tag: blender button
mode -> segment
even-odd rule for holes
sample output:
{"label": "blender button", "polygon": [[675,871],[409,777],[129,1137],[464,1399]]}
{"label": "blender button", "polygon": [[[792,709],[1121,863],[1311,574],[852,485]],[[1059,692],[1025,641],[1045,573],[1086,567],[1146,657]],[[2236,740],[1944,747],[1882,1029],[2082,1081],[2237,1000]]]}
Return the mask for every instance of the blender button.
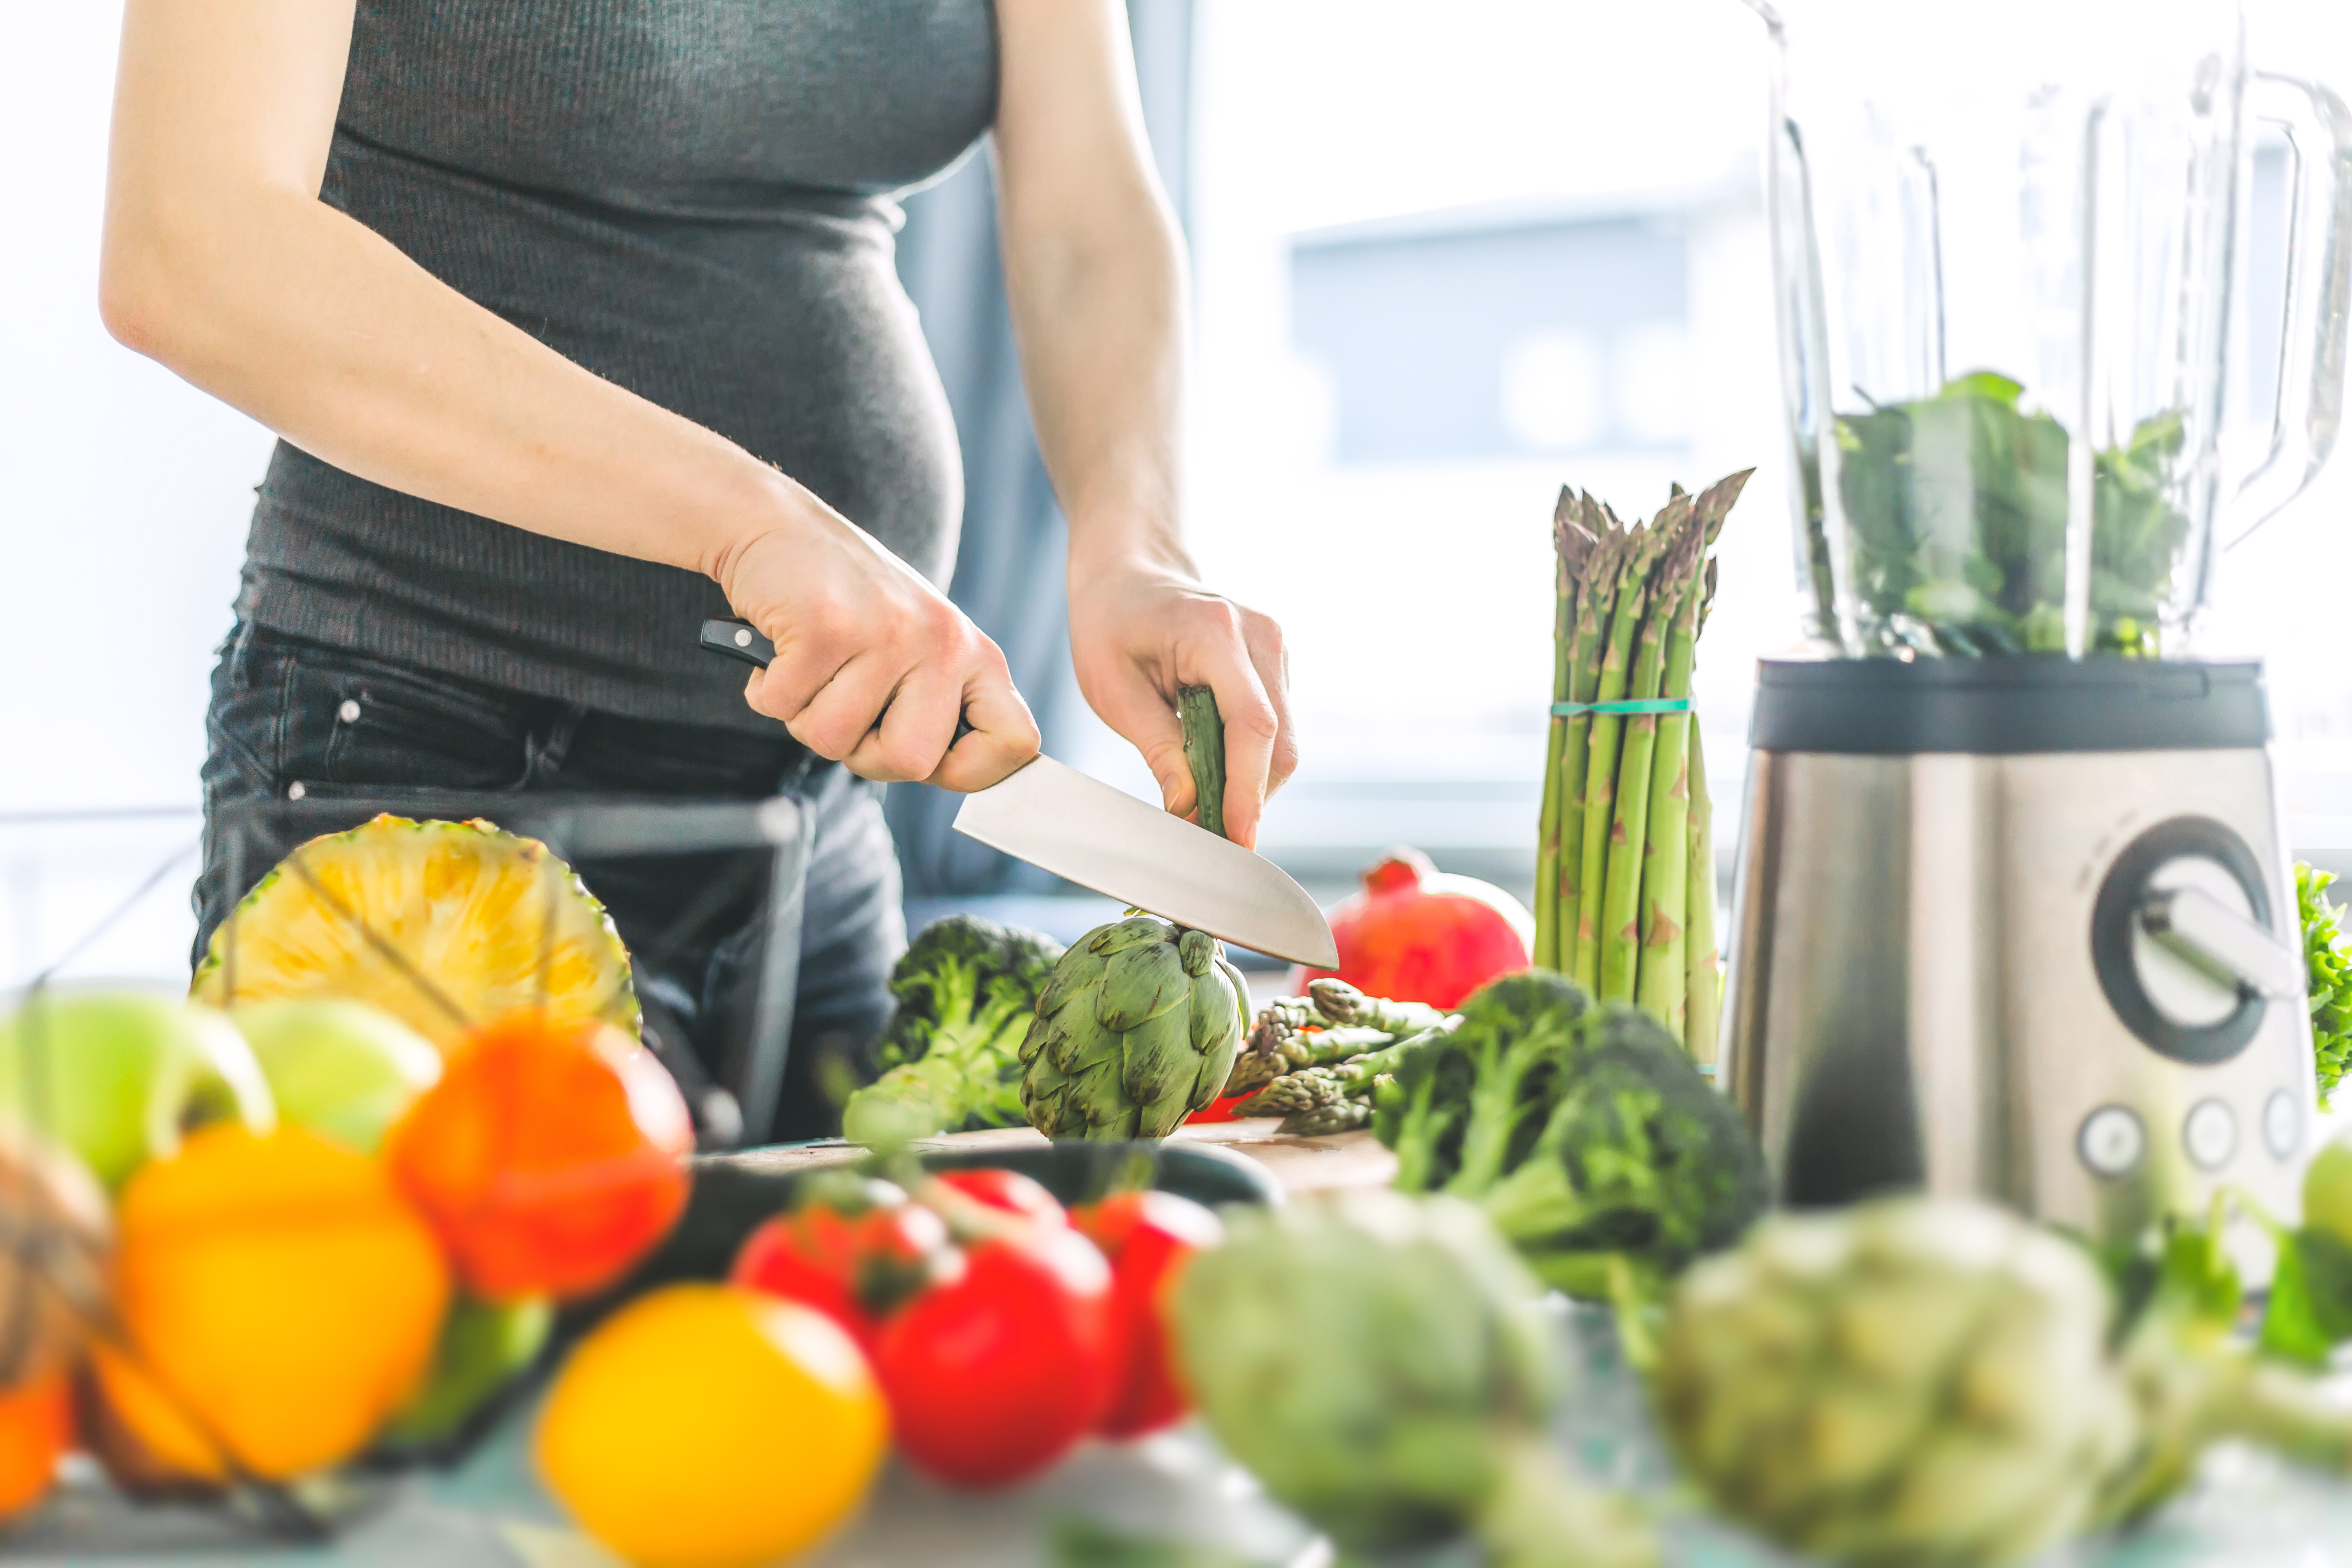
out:
{"label": "blender button", "polygon": [[2078,1152],[2084,1163],[2094,1173],[2105,1177],[2118,1177],[2128,1173],[2139,1164],[2147,1142],[2140,1117],[2126,1107],[2112,1105],[2095,1110],[2083,1121],[2078,1137]]}
{"label": "blender button", "polygon": [[2225,1103],[2218,1100],[2205,1100],[2191,1109],[2184,1126],[2184,1145],[2192,1162],[2206,1169],[2216,1169],[2227,1163],[2235,1152],[2236,1130],[2234,1115]]}
{"label": "blender button", "polygon": [[2265,1103],[2263,1123],[2265,1142],[2273,1155],[2283,1161],[2292,1158],[2299,1144],[2302,1119],[2297,1097],[2290,1089],[2273,1091]]}

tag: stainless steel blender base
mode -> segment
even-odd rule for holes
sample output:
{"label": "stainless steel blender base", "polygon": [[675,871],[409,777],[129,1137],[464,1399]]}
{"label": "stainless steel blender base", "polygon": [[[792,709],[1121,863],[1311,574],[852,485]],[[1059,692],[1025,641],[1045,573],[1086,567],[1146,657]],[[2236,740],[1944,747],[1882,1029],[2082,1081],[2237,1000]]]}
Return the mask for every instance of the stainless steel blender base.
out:
{"label": "stainless steel blender base", "polygon": [[2162,914],[2177,898],[2248,941],[2249,963],[2299,946],[2269,756],[2259,745],[2226,749],[1867,754],[1761,750],[1753,752],[1737,882],[1726,1023],[1725,1081],[1758,1131],[1787,1202],[1822,1205],[1897,1186],[1987,1197],[2105,1238],[2133,1234],[2158,1213],[2199,1209],[2227,1184],[2282,1218],[2294,1217],[2315,1098],[2309,1026],[2297,973],[2283,977],[2292,998],[2208,973],[2169,950]]}

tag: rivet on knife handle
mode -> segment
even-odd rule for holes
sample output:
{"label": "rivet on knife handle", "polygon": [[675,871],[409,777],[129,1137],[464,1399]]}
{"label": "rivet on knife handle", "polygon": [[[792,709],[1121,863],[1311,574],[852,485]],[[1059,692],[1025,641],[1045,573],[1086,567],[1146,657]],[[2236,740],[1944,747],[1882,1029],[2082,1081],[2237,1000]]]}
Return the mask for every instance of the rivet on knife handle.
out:
{"label": "rivet on knife handle", "polygon": [[[746,623],[738,620],[715,618],[704,621],[699,633],[699,644],[704,649],[764,669],[772,663],[776,650],[772,641]],[[961,714],[950,745],[972,732],[974,728],[966,717]]]}
{"label": "rivet on knife handle", "polygon": [[1195,785],[1198,826],[1222,837],[1227,837],[1223,815],[1223,801],[1226,777],[1223,731],[1213,689],[1207,687],[1184,687],[1179,690],[1179,706],[1185,756]]}
{"label": "rivet on knife handle", "polygon": [[763,669],[772,661],[775,650],[772,642],[745,622],[715,618],[703,621],[698,641],[703,648]]}

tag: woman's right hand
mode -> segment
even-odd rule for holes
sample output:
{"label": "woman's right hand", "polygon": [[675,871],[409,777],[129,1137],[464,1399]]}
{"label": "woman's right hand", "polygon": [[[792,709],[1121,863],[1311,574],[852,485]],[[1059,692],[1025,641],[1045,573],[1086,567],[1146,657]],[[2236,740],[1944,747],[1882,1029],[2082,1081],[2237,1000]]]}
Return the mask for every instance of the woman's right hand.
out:
{"label": "woman's right hand", "polygon": [[[1038,753],[1039,731],[998,647],[932,584],[801,485],[770,469],[759,511],[709,568],[735,610],[775,644],[775,658],[748,681],[745,699],[755,710],[779,720],[808,749],[865,778],[888,782],[920,780],[961,793],[983,788],[1007,776]],[[961,742],[954,740],[960,717],[973,727]]]}

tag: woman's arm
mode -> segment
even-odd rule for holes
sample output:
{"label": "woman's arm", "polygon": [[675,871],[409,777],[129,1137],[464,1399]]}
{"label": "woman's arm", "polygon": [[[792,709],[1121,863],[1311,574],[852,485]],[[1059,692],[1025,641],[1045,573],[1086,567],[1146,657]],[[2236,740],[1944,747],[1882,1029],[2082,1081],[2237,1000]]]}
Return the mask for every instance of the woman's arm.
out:
{"label": "woman's arm", "polygon": [[[328,462],[381,484],[562,540],[709,574],[778,647],[777,661],[750,684],[748,699],[814,750],[871,778],[920,778],[967,790],[995,781],[1034,753],[1036,731],[995,647],[927,583],[804,489],[722,437],[591,374],[436,279],[379,236],[319,200],[352,34],[354,0],[128,0],[116,99],[100,285],[103,317],[114,335]],[[948,752],[959,712],[980,731]]]}
{"label": "woman's arm", "polygon": [[1254,845],[1264,800],[1296,767],[1280,631],[1271,619],[1208,591],[1200,583],[1181,535],[1181,436],[1186,369],[1185,269],[1181,245],[1146,144],[1124,8],[1118,0],[997,0],[1003,65],[995,142],[1008,290],[1040,446],[1069,525],[1072,652],[1082,689],[1100,717],[1143,752],[1171,810],[1191,813],[1193,792],[1172,707],[1178,686],[1207,684],[1216,691],[1227,734],[1229,777],[1223,820],[1236,840]]}

